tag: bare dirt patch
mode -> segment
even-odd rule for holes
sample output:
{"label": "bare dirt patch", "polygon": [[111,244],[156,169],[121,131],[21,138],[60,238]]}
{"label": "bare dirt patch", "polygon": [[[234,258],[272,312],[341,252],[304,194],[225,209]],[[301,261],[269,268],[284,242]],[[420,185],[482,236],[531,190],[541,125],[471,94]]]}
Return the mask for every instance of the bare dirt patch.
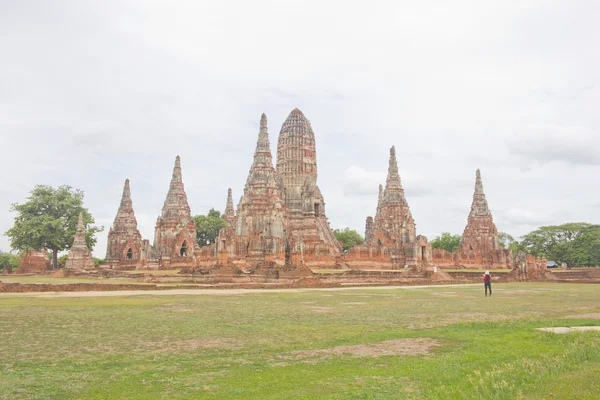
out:
{"label": "bare dirt patch", "polygon": [[598,313],[591,313],[575,315],[567,316],[564,318],[581,319],[600,319],[600,312]]}
{"label": "bare dirt patch", "polygon": [[363,305],[368,303],[365,302],[345,302],[341,304],[345,305]]}
{"label": "bare dirt patch", "polygon": [[315,312],[320,313],[326,313],[332,311],[332,309],[331,307],[317,306],[310,306],[308,308]]}
{"label": "bare dirt patch", "polygon": [[563,334],[575,332],[588,331],[599,331],[600,333],[600,326],[580,326],[578,327],[557,327],[543,328],[539,328],[536,330],[547,332],[559,334]]}
{"label": "bare dirt patch", "polygon": [[370,357],[377,358],[383,356],[413,356],[430,354],[431,349],[440,345],[437,340],[429,338],[408,338],[406,339],[397,339],[374,343],[346,346],[338,346],[325,349],[305,350],[295,351],[286,355],[277,356],[278,360],[299,361],[313,364],[336,356],[349,355],[353,357]]}

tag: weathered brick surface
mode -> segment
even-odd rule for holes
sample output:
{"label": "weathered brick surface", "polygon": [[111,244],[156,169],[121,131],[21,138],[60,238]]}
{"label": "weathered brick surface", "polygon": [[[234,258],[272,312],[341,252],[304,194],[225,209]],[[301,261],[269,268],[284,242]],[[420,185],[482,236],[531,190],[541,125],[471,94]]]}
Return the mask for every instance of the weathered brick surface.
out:
{"label": "weathered brick surface", "polygon": [[24,253],[18,268],[16,269],[15,273],[17,274],[38,273],[42,273],[46,271],[50,265],[50,260],[46,252],[42,251],[31,250]]}
{"label": "weathered brick surface", "polygon": [[225,217],[229,226],[221,231],[216,244],[219,265],[236,262],[239,267],[255,269],[260,266],[284,265],[286,261],[286,241],[287,217],[286,208],[281,195],[281,185],[277,178],[275,169],[273,165],[269,141],[266,115],[262,114],[260,122],[260,127],[252,165],[249,172],[243,194],[237,206],[237,214],[234,214],[231,193],[229,189]]}
{"label": "weathered brick surface", "polygon": [[159,269],[166,269],[189,266],[193,266],[195,262],[195,253],[198,249],[196,238],[196,226],[191,213],[184,187],[179,155],[177,156],[168,193],[164,203],[161,215],[157,219],[155,230],[154,244],[150,252],[150,259],[157,261]]}
{"label": "weathered brick surface", "polygon": [[72,270],[77,270],[94,269],[95,266],[91,251],[87,248],[86,237],[84,229],[82,215],[80,214],[79,216],[76,234],[65,264],[65,269]]}
{"label": "weathered brick surface", "polygon": [[395,147],[391,146],[385,190],[380,184],[377,208],[374,219],[367,218],[365,234],[365,244],[351,248],[344,257],[344,262],[352,263],[355,267],[360,267],[363,262],[378,262],[382,267],[395,268],[401,268],[406,265],[421,270],[431,262],[431,248],[426,237],[416,234],[416,225],[405,197],[398,170]]}
{"label": "weathered brick surface", "polygon": [[480,171],[476,170],[476,178],[475,189],[470,213],[468,217],[468,222],[463,233],[459,251],[460,261],[460,265],[472,266],[483,268],[510,268],[512,257],[509,250],[501,247],[499,242],[497,229],[493,221],[493,218],[487,202],[483,187]]}
{"label": "weathered brick surface", "polygon": [[281,128],[278,139],[276,172],[288,217],[288,226],[287,235],[289,250],[288,262],[292,264],[300,264],[312,261],[316,261],[335,264],[341,255],[341,247],[329,225],[325,209],[325,202],[317,183],[317,170],[315,136],[310,122],[297,107],[288,116]]}
{"label": "weathered brick surface", "polygon": [[124,186],[121,202],[113,223],[108,233],[107,251],[105,259],[105,263],[113,268],[120,269],[133,269],[144,264],[146,258],[145,256],[143,240],[138,228],[131,198],[130,185],[129,179],[126,179]]}

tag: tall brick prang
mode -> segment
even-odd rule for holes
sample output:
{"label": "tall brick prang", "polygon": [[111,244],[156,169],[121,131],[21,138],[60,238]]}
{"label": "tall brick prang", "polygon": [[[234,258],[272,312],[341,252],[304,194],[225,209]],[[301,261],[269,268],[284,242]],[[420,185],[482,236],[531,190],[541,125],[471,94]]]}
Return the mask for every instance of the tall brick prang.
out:
{"label": "tall brick prang", "polygon": [[161,216],[158,217],[155,229],[155,233],[153,251],[153,256],[159,259],[159,268],[163,269],[172,268],[183,266],[189,266],[194,264],[194,254],[197,246],[196,241],[196,226],[192,217],[186,194],[184,188],[180,159],[177,155],[169,189],[163,207]]}
{"label": "tall brick prang", "polygon": [[86,237],[83,222],[82,213],[79,214],[77,228],[73,243],[72,245],[65,264],[65,268],[69,270],[79,270],[94,269],[95,265],[91,252],[88,248],[86,242]]}
{"label": "tall brick prang", "polygon": [[112,226],[109,230],[107,245],[107,251],[105,259],[105,263],[113,268],[124,269],[135,269],[143,259],[143,240],[138,228],[131,197],[130,184],[129,179],[126,179],[120,204]]}
{"label": "tall brick prang", "polygon": [[282,125],[278,138],[277,159],[277,177],[280,183],[289,218],[288,223],[288,238],[294,258],[293,264],[315,261],[323,261],[332,262],[341,255],[341,247],[330,227],[325,210],[325,202],[317,183],[317,169],[315,136],[310,122],[297,107],[288,116]]}

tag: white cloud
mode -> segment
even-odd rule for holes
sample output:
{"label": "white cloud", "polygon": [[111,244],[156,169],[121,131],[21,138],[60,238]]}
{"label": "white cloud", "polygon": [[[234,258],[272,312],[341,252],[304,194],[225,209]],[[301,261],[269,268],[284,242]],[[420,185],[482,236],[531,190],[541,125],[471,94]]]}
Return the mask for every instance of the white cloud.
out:
{"label": "white cloud", "polygon": [[542,165],[552,162],[562,162],[572,165],[600,165],[600,154],[598,150],[600,146],[600,132],[589,128],[576,126],[571,127],[555,126],[537,126],[527,128],[523,131],[507,139],[507,145],[511,154],[521,157],[525,163],[537,162]]}

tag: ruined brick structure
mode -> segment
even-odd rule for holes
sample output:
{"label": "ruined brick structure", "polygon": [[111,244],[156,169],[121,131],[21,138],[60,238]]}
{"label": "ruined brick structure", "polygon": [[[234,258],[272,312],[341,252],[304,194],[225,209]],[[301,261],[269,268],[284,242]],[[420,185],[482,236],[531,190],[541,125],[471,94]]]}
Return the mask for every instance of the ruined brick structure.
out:
{"label": "ruined brick structure", "polygon": [[243,194],[237,206],[237,213],[234,214],[231,190],[229,188],[226,211],[223,217],[227,220],[228,226],[221,230],[216,246],[219,265],[233,263],[242,268],[284,265],[286,261],[286,236],[287,218],[285,206],[281,197],[280,188],[273,165],[268,134],[266,114],[262,114],[259,131],[253,162],[250,168]]}
{"label": "ruined brick structure", "polygon": [[126,179],[120,204],[112,226],[109,230],[105,263],[112,268],[123,269],[133,269],[144,264],[146,258],[144,249],[148,247],[148,241],[144,242],[138,228],[131,198],[130,185],[129,179]]}
{"label": "ruined brick structure", "polygon": [[120,205],[116,216],[108,235],[107,252],[105,262],[112,268],[125,270],[130,269],[164,269],[195,266],[195,254],[198,250],[196,239],[196,226],[192,217],[183,183],[179,156],[177,156],[168,193],[165,200],[161,214],[157,219],[155,229],[154,244],[150,244],[149,240],[143,239],[138,229],[131,198],[129,178],[126,180]]}
{"label": "ruined brick structure", "polygon": [[95,267],[94,261],[91,252],[87,246],[82,216],[80,213],[78,220],[77,228],[73,243],[65,263],[65,269],[72,270],[85,270],[94,269]]}
{"label": "ruined brick structure", "polygon": [[547,262],[546,258],[537,258],[530,254],[526,254],[520,251],[516,256],[512,271],[503,277],[501,281],[524,281],[555,280],[554,274],[546,269]]}
{"label": "ruined brick structure", "polygon": [[463,233],[459,251],[461,265],[469,265],[483,268],[494,267],[502,268],[508,267],[512,258],[510,250],[501,248],[498,236],[498,232],[489,209],[483,187],[480,171],[478,168],[476,174],[475,190],[473,195],[473,199],[467,225]]}
{"label": "ruined brick structure", "polygon": [[276,175],[278,179],[283,200],[287,210],[288,218],[288,242],[292,264],[332,263],[341,256],[341,247],[329,225],[325,210],[325,202],[317,183],[317,168],[315,138],[313,130],[309,121],[297,107],[288,116],[282,125],[278,139]]}
{"label": "ruined brick structure", "polygon": [[344,258],[348,262],[355,265],[360,265],[365,262],[376,262],[392,268],[400,268],[406,265],[420,270],[431,262],[431,248],[426,237],[416,234],[416,225],[405,197],[398,170],[395,147],[391,146],[385,190],[380,184],[377,208],[375,218],[367,217],[365,236],[365,244],[351,248]]}
{"label": "ruined brick structure", "polygon": [[25,252],[22,257],[19,265],[15,272],[16,274],[37,273],[41,273],[46,272],[49,267],[51,263],[47,253],[43,251],[30,250]]}
{"label": "ruined brick structure", "polygon": [[177,156],[168,193],[165,200],[161,214],[157,219],[155,230],[154,243],[150,252],[151,258],[157,260],[159,269],[167,269],[195,265],[194,255],[198,246],[196,240],[196,226],[191,213],[184,187],[179,155]]}
{"label": "ruined brick structure", "polygon": [[445,267],[455,267],[459,266],[479,268],[512,268],[512,255],[509,249],[505,249],[500,246],[498,232],[496,227],[484,193],[480,170],[477,168],[475,187],[472,203],[467,225],[464,230],[459,249],[452,254],[442,249],[434,249],[433,256],[433,262],[436,266]]}

